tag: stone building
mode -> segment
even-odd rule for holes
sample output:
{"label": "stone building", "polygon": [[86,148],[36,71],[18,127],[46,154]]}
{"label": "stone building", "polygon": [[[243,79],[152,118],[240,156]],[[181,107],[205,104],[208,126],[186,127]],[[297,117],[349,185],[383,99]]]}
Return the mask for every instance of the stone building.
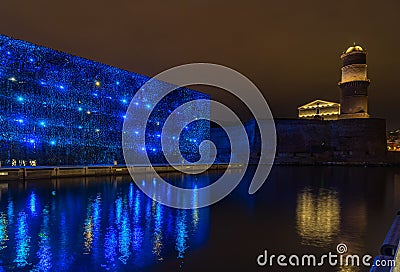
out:
{"label": "stone building", "polygon": [[340,105],[339,103],[321,100],[316,100],[302,106],[298,107],[298,117],[301,119],[309,119],[330,120],[336,120],[339,118],[340,110]]}
{"label": "stone building", "polygon": [[318,100],[313,101],[305,105],[298,107],[298,117],[308,119],[333,120],[341,119],[364,118],[369,118],[368,107],[368,88],[370,81],[367,77],[367,66],[366,59],[367,53],[360,45],[355,45],[348,48],[341,56],[342,61],[341,76],[341,80],[338,84],[340,89],[340,103]]}
{"label": "stone building", "polygon": [[368,88],[370,81],[367,77],[367,67],[366,60],[367,52],[360,46],[355,45],[350,47],[341,55],[342,63],[341,71],[342,71],[341,81],[339,82],[340,94],[340,101],[341,109],[339,119],[357,118],[369,118],[368,109]]}
{"label": "stone building", "polygon": [[[370,82],[367,76],[366,51],[360,46],[355,45],[348,48],[341,56],[342,62],[340,87],[340,103],[318,100],[313,101],[298,108],[298,119],[275,119],[277,138],[277,143],[275,163],[280,164],[356,163],[370,163],[374,164],[387,163],[400,163],[400,156],[391,153],[400,153],[394,152],[387,153],[386,132],[386,123],[385,119],[370,118],[368,111],[368,96],[367,89]],[[259,131],[254,119],[244,124],[248,135],[251,148],[251,154],[250,163],[257,163],[261,150],[261,145]],[[224,163],[229,158],[228,153],[230,149],[222,132],[217,129],[212,129],[211,133],[216,146],[223,145],[219,157]]]}

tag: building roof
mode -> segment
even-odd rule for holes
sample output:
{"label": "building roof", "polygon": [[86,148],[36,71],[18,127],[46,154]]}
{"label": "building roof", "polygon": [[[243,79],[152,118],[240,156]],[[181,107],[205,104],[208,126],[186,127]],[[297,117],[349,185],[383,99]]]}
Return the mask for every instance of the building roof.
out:
{"label": "building roof", "polygon": [[340,104],[335,102],[328,101],[322,100],[315,100],[313,101],[308,103],[297,108],[300,109],[307,109],[320,107],[324,107],[339,106],[340,108]]}

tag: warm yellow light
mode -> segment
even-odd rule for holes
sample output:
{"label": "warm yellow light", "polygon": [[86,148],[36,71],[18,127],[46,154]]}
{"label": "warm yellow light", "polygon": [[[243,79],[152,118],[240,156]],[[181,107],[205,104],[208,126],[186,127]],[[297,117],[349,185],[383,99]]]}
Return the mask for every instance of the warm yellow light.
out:
{"label": "warm yellow light", "polygon": [[334,238],[340,230],[341,217],[340,204],[338,193],[333,190],[321,189],[317,192],[307,189],[299,194],[298,193],[296,213],[297,230],[301,238],[303,244],[320,246],[331,243]]}
{"label": "warm yellow light", "polygon": [[352,46],[347,49],[345,53],[349,53],[355,51],[364,51],[362,47],[357,45],[358,46]]}
{"label": "warm yellow light", "polygon": [[98,88],[101,84],[100,81],[96,81],[95,84]]}
{"label": "warm yellow light", "polygon": [[87,111],[87,114],[90,115],[92,113],[89,111]]}

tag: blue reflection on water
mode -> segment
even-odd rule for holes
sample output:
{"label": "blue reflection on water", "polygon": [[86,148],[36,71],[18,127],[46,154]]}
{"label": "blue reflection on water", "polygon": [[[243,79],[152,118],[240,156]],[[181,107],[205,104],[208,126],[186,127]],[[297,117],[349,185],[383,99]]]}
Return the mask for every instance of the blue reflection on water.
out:
{"label": "blue reflection on water", "polygon": [[8,240],[7,227],[8,222],[7,221],[7,217],[5,213],[1,213],[0,216],[0,251],[7,246],[5,244],[6,240]]}
{"label": "blue reflection on water", "polygon": [[27,214],[24,212],[20,212],[18,215],[17,230],[15,238],[16,250],[16,257],[14,260],[18,267],[23,267],[27,265],[28,264],[28,260],[30,249],[30,238],[31,238],[28,233],[28,229],[29,227],[27,221]]}
{"label": "blue reflection on water", "polygon": [[119,225],[121,221],[122,209],[122,199],[121,197],[117,197],[119,198],[115,201],[116,205],[116,224]]}
{"label": "blue reflection on water", "polygon": [[153,245],[153,254],[155,254],[157,258],[157,260],[162,260],[161,251],[163,246],[162,241],[162,211],[161,204],[159,203],[154,202],[152,203],[156,203],[155,206],[155,217]]}
{"label": "blue reflection on water", "polygon": [[119,240],[118,238],[119,244],[119,251],[120,255],[119,260],[124,264],[126,264],[129,257],[131,253],[130,252],[130,238],[131,234],[129,221],[127,208],[126,207],[123,209],[123,213],[122,220],[121,224],[118,224],[119,228]]}
{"label": "blue reflection on water", "polygon": [[32,215],[36,215],[36,208],[37,204],[36,195],[32,190],[32,192],[30,196],[29,203],[29,207],[32,214]]}
{"label": "blue reflection on water", "polygon": [[143,240],[143,231],[139,223],[140,223],[141,203],[141,194],[138,192],[136,192],[134,208],[133,215],[133,222],[134,224],[132,236],[132,248],[134,252],[139,251],[140,248]]}
{"label": "blue reflection on water", "polygon": [[176,249],[178,252],[177,258],[183,259],[184,257],[185,251],[188,247],[186,242],[188,235],[186,222],[186,214],[184,210],[180,210],[179,212],[178,210],[177,223],[177,230],[176,245]]}
{"label": "blue reflection on water", "polygon": [[[105,181],[95,178],[89,182],[84,179],[60,183],[57,188],[57,194],[52,194],[55,186],[50,182],[47,186],[44,180],[36,188],[33,181],[21,191],[21,187],[8,189],[8,198],[2,198],[6,202],[0,202],[0,251],[3,268],[14,270],[19,269],[34,271],[144,271],[154,270],[154,265],[162,264],[165,260],[178,257],[182,263],[189,249],[194,249],[204,243],[208,232],[208,209],[192,210],[176,210],[162,205],[142,193],[130,179]],[[144,178],[154,189],[167,191],[159,182]]]}
{"label": "blue reflection on water", "polygon": [[116,249],[118,244],[117,239],[117,234],[115,229],[112,226],[108,228],[105,238],[104,247],[104,255],[107,265],[105,266],[107,270],[115,270],[117,266],[115,262],[116,261],[117,253]]}
{"label": "blue reflection on water", "polygon": [[60,271],[66,271],[68,268],[71,261],[71,255],[68,250],[68,236],[69,234],[67,230],[67,225],[66,214],[63,210],[60,215],[60,219],[59,224],[56,225],[59,229],[61,233],[60,232],[59,246],[59,250],[57,266]]}
{"label": "blue reflection on water", "polygon": [[48,271],[51,269],[52,265],[52,255],[50,243],[49,230],[49,211],[45,208],[43,211],[43,221],[40,232],[38,235],[39,237],[39,250],[37,253],[38,259],[39,257],[39,262],[37,265],[35,270],[40,271]]}
{"label": "blue reflection on water", "polygon": [[13,223],[14,213],[14,202],[10,199],[8,200],[7,215],[8,219],[8,223],[11,224]]}

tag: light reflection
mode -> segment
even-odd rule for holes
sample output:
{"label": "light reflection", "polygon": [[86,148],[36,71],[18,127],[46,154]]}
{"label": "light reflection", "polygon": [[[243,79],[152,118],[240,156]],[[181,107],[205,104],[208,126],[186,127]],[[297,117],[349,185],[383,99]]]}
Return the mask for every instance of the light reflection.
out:
{"label": "light reflection", "polygon": [[116,224],[119,225],[120,225],[121,220],[122,208],[122,198],[120,197],[119,196],[115,202],[116,204]]}
{"label": "light reflection", "polygon": [[[2,213],[0,210],[0,249],[3,256],[11,256],[15,266],[27,268],[32,271],[47,271],[51,270],[64,271],[74,269],[77,262],[81,262],[85,265],[89,263],[102,270],[113,271],[123,270],[128,266],[134,270],[138,268],[143,269],[156,261],[163,261],[165,257],[176,251],[179,259],[183,259],[189,246],[189,237],[200,222],[199,216],[200,210],[187,210],[179,211],[170,209],[147,197],[131,181],[114,187],[114,184],[103,187],[103,191],[92,192],[83,198],[78,198],[75,194],[71,194],[66,198],[60,187],[57,195],[48,194],[48,198],[29,189],[27,198],[23,198],[23,202],[11,201],[13,195],[9,195],[8,205]],[[204,234],[196,234],[194,245],[199,242],[198,238]],[[10,221],[14,219],[14,224],[10,227]],[[89,185],[85,188],[91,190]],[[193,199],[197,201],[197,195]],[[104,216],[106,211],[108,216]]]}
{"label": "light reflection", "polygon": [[[87,217],[84,224],[84,254],[88,254],[91,250],[93,245],[93,242],[98,240],[100,233],[100,219],[101,221],[100,212],[100,205],[101,199],[100,195],[97,195],[96,199],[93,201],[89,201],[89,204],[87,210]],[[96,250],[97,252],[97,247]]]}
{"label": "light reflection", "polygon": [[132,237],[132,247],[134,251],[139,251],[140,248],[143,240],[143,231],[140,225],[140,221],[141,203],[141,195],[136,191],[135,203],[134,208],[133,221],[134,219],[134,225]]}
{"label": "light reflection", "polygon": [[99,248],[98,244],[101,231],[100,227],[101,221],[101,195],[97,194],[96,198],[93,203],[92,205],[93,213],[92,218],[93,216],[93,247],[92,245],[93,251],[93,255],[97,256],[99,253]]}
{"label": "light reflection", "polygon": [[13,224],[14,214],[14,202],[10,199],[9,198],[7,210],[7,214],[8,220],[10,225]]}
{"label": "light reflection", "polygon": [[32,214],[32,215],[36,215],[36,210],[37,204],[36,195],[32,190],[29,200],[29,207]]}
{"label": "light reflection", "polygon": [[107,265],[106,270],[110,270],[112,267],[114,271],[116,267],[116,260],[117,254],[116,249],[118,245],[117,235],[115,230],[113,227],[109,227],[105,236],[104,247],[104,254]]}
{"label": "light reflection", "polygon": [[121,225],[119,225],[119,240],[118,238],[119,244],[119,251],[120,255],[119,259],[122,263],[126,264],[128,259],[130,255],[131,254],[129,249],[130,245],[131,232],[130,227],[128,212],[126,208],[123,211],[123,215]]}
{"label": "light reflection", "polygon": [[27,265],[28,263],[27,259],[28,260],[30,249],[30,238],[31,238],[28,233],[28,230],[27,215],[25,212],[21,212],[18,214],[18,218],[17,229],[15,238],[16,248],[16,258],[14,259],[14,263],[16,263],[18,268],[19,267],[23,267]]}
{"label": "light reflection", "polygon": [[340,205],[337,191],[331,190],[321,189],[317,192],[313,192],[311,189],[307,188],[297,196],[297,208],[296,212],[297,220],[297,230],[302,239],[302,243],[308,245],[321,246],[325,246],[330,244],[339,231],[341,218],[340,211]]}
{"label": "light reflection", "polygon": [[51,269],[52,265],[52,254],[50,245],[49,228],[49,213],[46,207],[43,211],[43,222],[40,231],[39,235],[38,233],[39,239],[39,250],[37,253],[38,259],[39,257],[39,262],[36,267],[38,271],[48,271]]}
{"label": "light reflection", "polygon": [[337,272],[356,272],[360,271],[360,267],[354,266],[348,266],[342,265],[344,266],[339,266],[339,271]]}
{"label": "light reflection", "polygon": [[134,209],[134,223],[136,224],[138,223],[140,219],[141,203],[141,195],[138,193],[136,193]]}
{"label": "light reflection", "polygon": [[186,210],[179,210],[178,213],[176,227],[177,236],[176,237],[176,245],[175,247],[178,252],[177,258],[182,259],[184,258],[185,252],[188,247],[187,244],[186,240],[188,237],[188,233],[186,223]]}
{"label": "light reflection", "polygon": [[131,181],[129,188],[129,192],[128,196],[129,202],[129,207],[132,207],[133,203],[133,199],[134,191],[133,183]]}
{"label": "light reflection", "polygon": [[5,213],[1,213],[0,216],[0,251],[8,246],[5,245],[5,243],[8,239],[7,228],[8,223],[7,221],[7,217]]}
{"label": "light reflection", "polygon": [[68,236],[67,227],[66,216],[65,212],[62,212],[60,217],[60,221],[58,225],[59,228],[61,232],[60,240],[59,263],[58,267],[59,267],[61,271],[65,271],[67,270],[69,265],[70,257],[71,256],[68,251],[68,241],[69,243]]}
{"label": "light reflection", "polygon": [[157,202],[156,206],[155,217],[154,237],[153,245],[153,249],[152,253],[156,255],[158,260],[163,260],[162,256],[161,255],[161,251],[163,246],[162,241],[162,214],[162,208],[161,204]]}
{"label": "light reflection", "polygon": [[92,233],[93,227],[92,210],[91,212],[92,206],[89,201],[89,204],[87,210],[87,217],[84,224],[84,234],[83,232],[84,240],[84,254],[88,254],[89,253],[91,249],[91,245],[93,240],[93,235]]}
{"label": "light reflection", "polygon": [[[192,210],[193,223],[194,229],[198,229],[197,228],[199,221],[199,209],[197,208]],[[197,207],[198,205],[198,189],[196,184],[193,191],[193,197],[194,205],[192,206]]]}

